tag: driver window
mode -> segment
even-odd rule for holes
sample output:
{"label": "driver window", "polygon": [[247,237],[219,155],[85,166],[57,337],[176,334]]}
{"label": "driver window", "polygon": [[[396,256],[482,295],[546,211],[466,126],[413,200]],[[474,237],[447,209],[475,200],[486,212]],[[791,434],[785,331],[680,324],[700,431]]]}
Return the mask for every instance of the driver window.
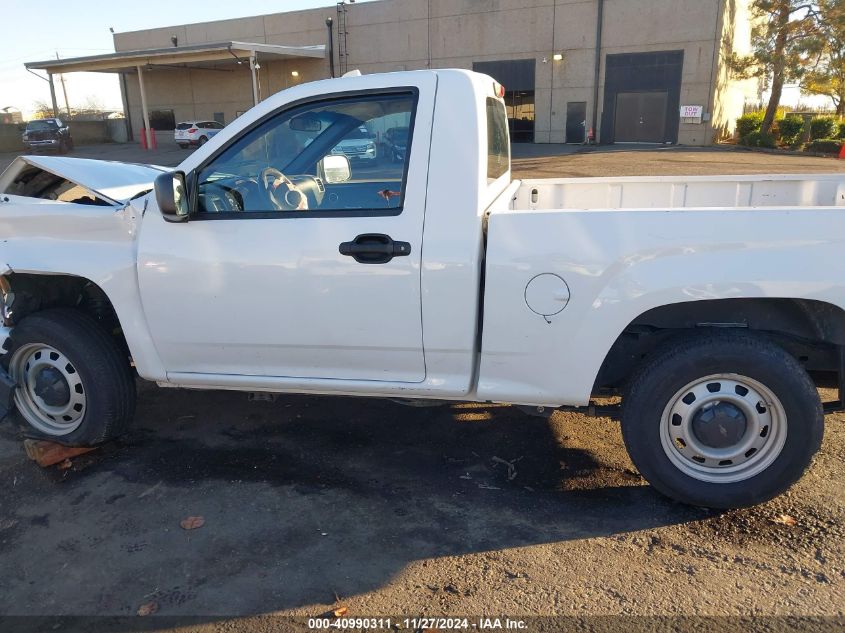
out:
{"label": "driver window", "polygon": [[[352,211],[384,211],[394,214],[402,210],[416,96],[410,93],[336,99],[309,104],[278,114],[245,134],[200,170],[197,177],[198,191],[198,212],[212,214],[249,212],[306,214],[310,212]],[[400,152],[395,138],[397,129],[405,131]]]}

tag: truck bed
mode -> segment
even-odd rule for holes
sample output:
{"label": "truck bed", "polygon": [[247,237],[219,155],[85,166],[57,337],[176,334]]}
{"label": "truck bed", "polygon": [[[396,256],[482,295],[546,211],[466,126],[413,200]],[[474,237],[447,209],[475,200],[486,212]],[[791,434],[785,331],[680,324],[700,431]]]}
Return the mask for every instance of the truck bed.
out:
{"label": "truck bed", "polygon": [[814,174],[807,175],[707,176],[696,177],[686,176],[532,179],[522,180],[510,205],[512,210],[547,210],[633,209],[722,208],[787,207],[793,208],[845,206],[845,174]]}

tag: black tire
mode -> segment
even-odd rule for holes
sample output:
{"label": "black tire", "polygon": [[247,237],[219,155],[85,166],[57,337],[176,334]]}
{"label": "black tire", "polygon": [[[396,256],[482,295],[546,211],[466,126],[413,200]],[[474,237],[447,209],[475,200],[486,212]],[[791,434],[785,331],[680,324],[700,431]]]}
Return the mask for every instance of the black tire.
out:
{"label": "black tire", "polygon": [[[633,376],[623,396],[622,433],[629,454],[634,464],[654,488],[668,497],[690,505],[722,509],[744,507],[764,502],[781,494],[801,477],[821,445],[824,423],[823,409],[814,383],[799,362],[780,347],[762,337],[736,332],[713,332],[674,340],[651,355]],[[760,473],[749,470],[749,477],[741,481],[703,481],[696,476],[691,476],[673,463],[661,441],[661,425],[668,425],[664,413],[685,387],[697,380],[716,374],[733,374],[749,378],[768,389],[779,401],[785,416],[785,439],[779,453]]]}
{"label": "black tire", "polygon": [[61,154],[67,154],[69,150],[67,143],[65,140],[60,140],[59,144],[58,151]]}
{"label": "black tire", "polygon": [[86,402],[82,421],[76,429],[66,434],[50,434],[33,426],[16,407],[12,417],[20,425],[27,436],[41,438],[71,446],[90,446],[102,443],[120,435],[128,429],[134,415],[136,396],[134,375],[127,358],[114,339],[92,318],[78,310],[61,308],[36,313],[26,317],[10,331],[11,347],[3,357],[4,367],[8,368],[16,351],[27,344],[45,344],[64,354],[77,372],[84,388]]}
{"label": "black tire", "polygon": [[200,147],[204,145],[208,140],[208,138],[204,136],[203,136],[199,138],[198,143],[198,144]]}

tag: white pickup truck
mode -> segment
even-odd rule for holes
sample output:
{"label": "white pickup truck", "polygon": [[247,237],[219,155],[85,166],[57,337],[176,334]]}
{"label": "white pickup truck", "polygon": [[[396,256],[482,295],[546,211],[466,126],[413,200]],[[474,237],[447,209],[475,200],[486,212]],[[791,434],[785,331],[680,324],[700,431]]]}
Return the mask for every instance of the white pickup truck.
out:
{"label": "white pickup truck", "polygon": [[[817,387],[843,388],[845,377],[845,177],[797,176],[511,180],[508,129],[502,87],[486,76],[456,69],[362,76],[307,83],[276,94],[236,120],[172,171],[157,167],[57,157],[19,157],[0,177],[0,283],[3,311],[0,405],[30,432],[69,444],[101,443],[128,428],[135,405],[135,375],[165,387],[374,396],[398,399],[513,403],[542,416],[562,407],[621,418],[624,440],[635,466],[658,491],[684,502],[710,507],[736,507],[762,502],[784,491],[803,474],[821,444],[825,410],[842,410],[841,401],[822,404]],[[364,125],[369,131],[408,127],[408,149],[403,161],[378,160],[356,165],[331,151]]]}

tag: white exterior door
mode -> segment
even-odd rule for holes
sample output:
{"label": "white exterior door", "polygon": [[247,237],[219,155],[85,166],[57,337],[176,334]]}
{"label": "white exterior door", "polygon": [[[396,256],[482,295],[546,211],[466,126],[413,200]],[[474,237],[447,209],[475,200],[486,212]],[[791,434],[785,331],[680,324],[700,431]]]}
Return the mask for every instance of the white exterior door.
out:
{"label": "white exterior door", "polygon": [[[155,209],[148,209],[141,228],[138,271],[146,318],[168,374],[204,374],[379,381],[421,382],[425,377],[421,316],[420,266],[432,102],[420,103],[416,90],[398,90],[316,101],[281,111],[231,140],[189,175],[195,212],[186,223],[167,223]],[[411,151],[403,164],[379,159],[379,140],[389,128],[412,127]],[[327,167],[347,152],[353,153],[350,178]],[[394,256],[385,255],[391,240]]]}

